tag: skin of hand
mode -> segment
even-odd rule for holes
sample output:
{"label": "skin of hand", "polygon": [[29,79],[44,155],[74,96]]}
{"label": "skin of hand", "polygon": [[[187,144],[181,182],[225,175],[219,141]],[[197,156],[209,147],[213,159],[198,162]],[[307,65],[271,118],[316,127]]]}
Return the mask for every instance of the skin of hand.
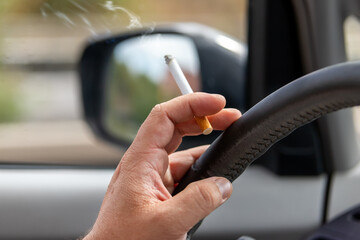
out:
{"label": "skin of hand", "polygon": [[194,116],[207,116],[215,130],[224,130],[240,117],[241,113],[235,109],[225,109],[225,97],[216,94],[196,93],[178,97],[167,102],[156,105],[140,128],[135,139],[123,157],[116,169],[107,190],[97,219],[91,231],[84,239],[88,240],[97,239],[131,239],[148,240],[153,239],[182,240],[186,239],[186,233],[199,221],[205,217],[222,204],[230,197],[232,190],[232,185],[226,178],[213,177],[192,183],[181,192],[174,196],[170,195],[174,189],[174,185],[180,180],[190,167],[206,149],[207,145],[183,151],[175,152],[182,140],[182,136],[197,135],[201,134],[201,129],[197,126]]}

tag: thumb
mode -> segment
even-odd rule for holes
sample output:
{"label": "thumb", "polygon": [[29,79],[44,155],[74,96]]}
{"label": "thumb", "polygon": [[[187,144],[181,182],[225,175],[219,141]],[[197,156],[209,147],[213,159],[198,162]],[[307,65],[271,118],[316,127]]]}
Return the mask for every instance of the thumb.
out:
{"label": "thumb", "polygon": [[176,217],[177,226],[183,228],[177,230],[187,232],[191,228],[198,222],[204,218],[221,205],[229,198],[232,192],[232,184],[226,178],[220,177],[213,177],[206,179],[189,184],[184,190],[176,195],[169,201],[167,201],[174,217]]}

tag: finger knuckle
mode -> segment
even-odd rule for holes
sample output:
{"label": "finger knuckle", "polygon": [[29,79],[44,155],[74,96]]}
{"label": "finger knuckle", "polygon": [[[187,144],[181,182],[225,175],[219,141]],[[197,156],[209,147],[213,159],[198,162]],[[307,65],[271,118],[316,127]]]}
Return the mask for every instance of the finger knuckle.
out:
{"label": "finger knuckle", "polygon": [[161,102],[160,104],[156,104],[152,109],[151,112],[157,112],[161,111],[162,105],[161,107]]}
{"label": "finger knuckle", "polygon": [[156,104],[152,109],[149,116],[152,117],[160,118],[168,116],[167,115],[167,114],[165,110],[165,106],[164,103],[158,103],[160,104]]}
{"label": "finger knuckle", "polygon": [[160,103],[156,104],[152,109],[152,112],[160,114],[164,114],[165,113],[164,108],[165,110],[165,106],[164,104],[166,103]]}
{"label": "finger knuckle", "polygon": [[197,205],[205,211],[209,211],[209,209],[214,209],[218,204],[218,194],[213,194],[215,193],[212,189],[212,188],[208,186],[203,184],[204,185],[195,185],[195,190],[198,195],[197,201]]}

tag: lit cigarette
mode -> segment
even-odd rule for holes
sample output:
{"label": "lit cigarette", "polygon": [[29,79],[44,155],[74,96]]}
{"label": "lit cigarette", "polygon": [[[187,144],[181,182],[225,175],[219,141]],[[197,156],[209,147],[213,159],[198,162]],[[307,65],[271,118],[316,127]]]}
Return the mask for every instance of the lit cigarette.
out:
{"label": "lit cigarette", "polygon": [[[183,95],[193,93],[193,91],[188,82],[186,78],[176,60],[173,56],[169,55],[165,55],[165,61],[168,66],[170,71],[176,82],[180,90]],[[210,134],[213,130],[213,129],[207,117],[206,116],[200,117],[195,116],[195,119],[203,134],[206,135]]]}

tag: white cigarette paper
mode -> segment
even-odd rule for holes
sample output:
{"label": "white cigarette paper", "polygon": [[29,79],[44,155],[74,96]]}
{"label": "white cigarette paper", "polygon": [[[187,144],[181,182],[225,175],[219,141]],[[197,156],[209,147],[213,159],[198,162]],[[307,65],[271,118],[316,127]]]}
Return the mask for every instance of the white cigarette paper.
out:
{"label": "white cigarette paper", "polygon": [[[180,90],[183,95],[193,93],[193,91],[186,78],[179,65],[174,57],[170,55],[165,55],[165,61],[168,66],[170,71],[176,82]],[[201,129],[203,134],[206,135],[210,134],[213,130],[213,129],[209,121],[206,116],[202,117],[199,117],[195,116],[195,119],[197,123]]]}
{"label": "white cigarette paper", "polygon": [[179,65],[174,57],[170,55],[166,55],[165,58],[165,60],[168,66],[170,71],[176,82],[180,90],[183,95],[186,94],[193,93],[193,91],[188,82],[186,78]]}

